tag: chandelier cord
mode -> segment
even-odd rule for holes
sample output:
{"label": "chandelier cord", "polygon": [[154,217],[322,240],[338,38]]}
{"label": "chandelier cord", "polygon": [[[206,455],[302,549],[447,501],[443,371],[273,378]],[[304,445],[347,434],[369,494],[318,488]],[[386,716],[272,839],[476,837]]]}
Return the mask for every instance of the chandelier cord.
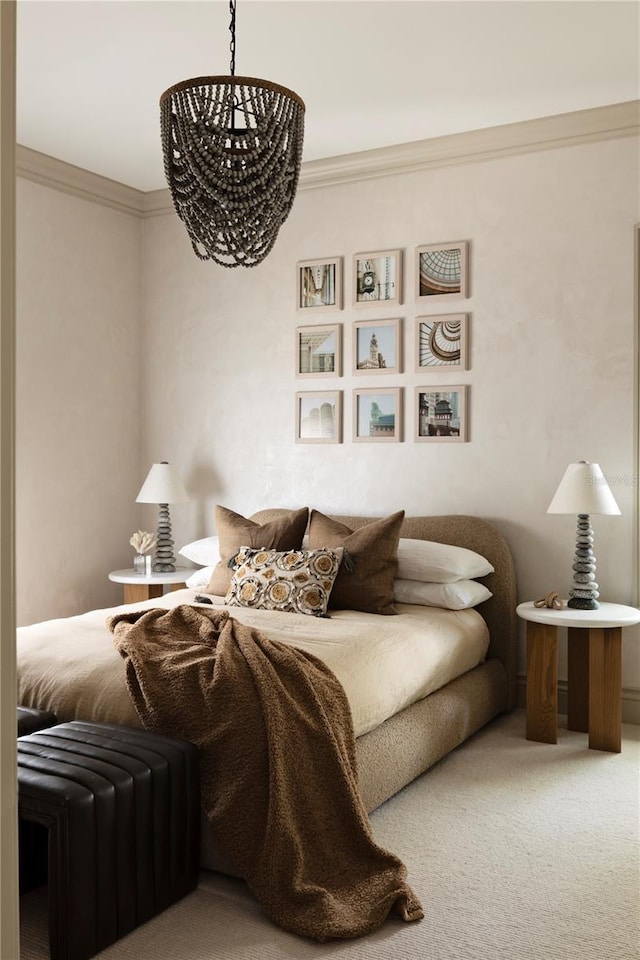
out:
{"label": "chandelier cord", "polygon": [[229,5],[230,15],[231,19],[230,20],[229,29],[231,34],[230,47],[231,58],[230,63],[230,75],[235,77],[235,49],[236,43],[235,32],[236,10],[236,0],[230,0]]}

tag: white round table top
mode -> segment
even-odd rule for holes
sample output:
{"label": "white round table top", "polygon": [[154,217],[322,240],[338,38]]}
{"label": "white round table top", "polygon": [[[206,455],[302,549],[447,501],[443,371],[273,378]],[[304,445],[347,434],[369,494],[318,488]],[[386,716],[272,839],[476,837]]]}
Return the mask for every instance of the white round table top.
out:
{"label": "white round table top", "polygon": [[173,572],[166,572],[162,573],[153,571],[149,574],[141,574],[136,572],[133,568],[118,570],[110,572],[108,576],[111,581],[119,583],[132,584],[163,584],[184,583],[187,577],[194,571],[189,568],[179,567]]}
{"label": "white round table top", "polygon": [[552,609],[544,607],[535,607],[533,601],[529,601],[519,604],[516,610],[517,615],[522,619],[530,621],[568,627],[586,627],[603,628],[632,625],[640,622],[640,609],[627,605],[605,602],[600,602],[599,608],[594,610],[580,610],[567,607],[567,600],[562,600],[563,605],[562,609]]}

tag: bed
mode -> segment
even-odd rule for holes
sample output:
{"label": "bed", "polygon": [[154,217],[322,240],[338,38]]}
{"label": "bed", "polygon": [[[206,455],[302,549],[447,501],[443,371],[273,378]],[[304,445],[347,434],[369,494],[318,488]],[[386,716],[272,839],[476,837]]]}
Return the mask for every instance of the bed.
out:
{"label": "bed", "polygon": [[[501,533],[488,521],[468,515],[404,517],[400,537],[464,547],[485,557],[495,570],[481,579],[493,596],[476,608],[457,613],[431,608],[431,620],[445,629],[450,621],[456,621],[475,638],[470,662],[464,655],[442,677],[436,668],[435,679],[425,688],[418,683],[413,694],[401,693],[398,707],[385,703],[372,711],[356,702],[355,681],[360,680],[370,689],[375,683],[375,674],[367,666],[367,646],[373,651],[379,633],[391,629],[399,644],[405,642],[404,632],[412,633],[423,612],[410,604],[397,604],[398,617],[379,617],[367,613],[355,615],[349,610],[337,611],[329,619],[284,615],[292,625],[291,645],[310,645],[342,681],[353,708],[360,790],[368,813],[449,753],[497,715],[514,707],[516,695],[516,589],[512,555]],[[32,625],[18,629],[18,701],[21,705],[55,712],[59,720],[91,720],[140,725],[126,688],[123,666],[105,624],[106,618],[124,610],[195,603],[196,590],[188,589],[165,594],[164,598]],[[284,639],[282,623],[265,611],[233,609],[229,611],[242,622],[259,626],[268,637],[270,624],[277,639]],[[203,829],[201,866],[222,871],[228,868]],[[342,635],[362,636],[363,660],[344,660],[341,649]],[[334,518],[355,531],[374,518],[353,516]],[[286,514],[286,510],[262,510],[250,519],[261,524]],[[383,637],[378,672],[387,673],[384,658],[390,642]]]}

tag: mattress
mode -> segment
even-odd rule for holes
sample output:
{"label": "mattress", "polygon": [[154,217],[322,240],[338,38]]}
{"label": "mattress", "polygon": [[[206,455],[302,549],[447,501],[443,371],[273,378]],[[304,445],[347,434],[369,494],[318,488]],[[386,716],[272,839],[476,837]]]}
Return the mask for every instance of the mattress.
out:
{"label": "mattress", "polygon": [[[433,607],[397,604],[398,616],[382,616],[347,610],[333,611],[330,618],[318,618],[295,614],[236,607],[228,608],[231,615],[241,622],[261,630],[268,638],[292,645],[319,657],[335,674],[344,688],[351,708],[356,737],[369,732],[395,714],[475,667],[486,658],[490,637],[486,623],[476,610],[451,611]],[[122,610],[168,607],[194,602],[194,590],[185,589],[168,593],[162,598],[112,608],[95,610],[69,618],[51,620],[17,629],[18,682],[18,703],[54,711],[60,721],[79,719],[140,725],[125,684],[124,664],[113,646],[112,636],[106,627],[106,618]]]}

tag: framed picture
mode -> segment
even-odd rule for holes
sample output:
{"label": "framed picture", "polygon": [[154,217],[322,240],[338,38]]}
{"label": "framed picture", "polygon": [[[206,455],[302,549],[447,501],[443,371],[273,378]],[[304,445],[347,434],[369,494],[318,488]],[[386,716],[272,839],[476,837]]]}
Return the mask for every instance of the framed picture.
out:
{"label": "framed picture", "polygon": [[415,387],[415,441],[467,441],[467,385],[461,386],[446,386],[435,389],[431,386]]}
{"label": "framed picture", "polygon": [[354,284],[353,299],[354,305],[358,307],[367,306],[372,304],[399,305],[402,301],[402,253],[400,249],[369,253],[360,253],[355,255],[353,259],[353,280]]}
{"label": "framed picture", "polygon": [[342,443],[342,391],[309,391],[296,393],[296,442],[315,443]]}
{"label": "framed picture", "polygon": [[429,245],[416,247],[416,300],[431,300],[446,298],[468,298],[468,241]]}
{"label": "framed picture", "polygon": [[297,293],[297,310],[320,310],[325,311],[342,309],[342,257],[337,257],[298,262],[296,275]]}
{"label": "framed picture", "polygon": [[415,344],[416,372],[426,369],[432,371],[441,371],[454,367],[461,370],[468,370],[468,314],[450,314],[415,318]]}
{"label": "framed picture", "polygon": [[398,318],[385,320],[371,321],[355,321],[353,325],[353,373],[358,374],[385,373],[401,373],[401,333],[400,322]]}
{"label": "framed picture", "polygon": [[313,377],[342,376],[342,324],[328,325],[300,326],[296,329],[296,377]]}
{"label": "framed picture", "polygon": [[353,390],[353,442],[399,442],[402,438],[402,388],[372,388]]}

